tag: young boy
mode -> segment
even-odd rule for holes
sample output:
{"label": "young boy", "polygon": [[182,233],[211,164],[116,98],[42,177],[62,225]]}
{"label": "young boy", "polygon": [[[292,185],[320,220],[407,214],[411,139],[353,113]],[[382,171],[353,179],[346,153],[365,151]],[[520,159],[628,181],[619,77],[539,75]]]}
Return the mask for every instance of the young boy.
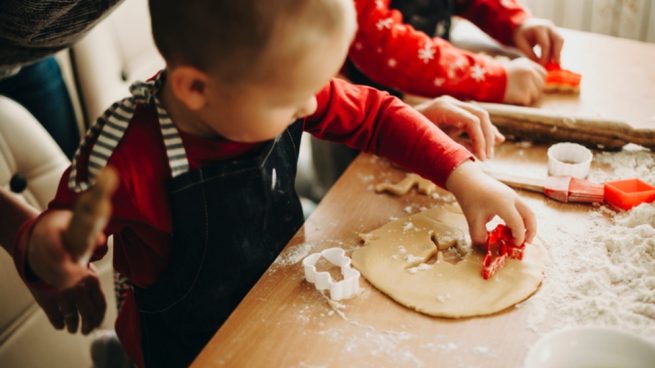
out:
{"label": "young boy", "polygon": [[[559,63],[563,39],[551,22],[531,17],[526,9],[515,0],[354,0],[358,14],[359,29],[349,55],[345,74],[354,82],[388,88],[399,92],[431,97],[447,94],[458,98],[526,105],[536,102],[541,96],[546,73],[543,67],[550,61]],[[530,59],[520,58],[507,63],[500,63],[455,47],[448,42],[451,19],[452,15],[459,15],[473,22],[501,43],[516,47]],[[538,44],[540,48],[540,56],[536,55],[532,49]]]}
{"label": "young boy", "polygon": [[[61,241],[77,193],[88,186],[99,169],[108,164],[120,171],[121,183],[113,199],[114,214],[105,231],[114,236],[115,269],[129,277],[134,287],[119,315],[115,328],[129,355],[142,367],[177,367],[189,364],[302,224],[301,206],[293,188],[300,136],[303,129],[321,138],[342,142],[359,149],[381,155],[446,187],[456,196],[470,224],[473,241],[485,241],[485,222],[498,213],[511,227],[517,242],[531,240],[535,232],[534,215],[512,190],[484,175],[472,161],[471,155],[422,116],[389,94],[331,79],[341,67],[356,29],[355,12],[351,0],[191,0],[150,0],[154,40],[167,62],[166,70],[147,83],[137,83],[131,89],[133,96],[113,105],[89,132],[71,168],[64,174],[57,195],[46,215],[24,225],[17,246],[16,264],[27,280],[66,288],[87,270],[68,255]],[[107,248],[100,241],[96,258]]]}

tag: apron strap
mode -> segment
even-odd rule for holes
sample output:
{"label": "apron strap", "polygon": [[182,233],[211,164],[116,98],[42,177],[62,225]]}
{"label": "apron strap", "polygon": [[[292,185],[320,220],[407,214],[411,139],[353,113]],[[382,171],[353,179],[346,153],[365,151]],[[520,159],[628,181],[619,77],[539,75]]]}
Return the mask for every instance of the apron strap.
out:
{"label": "apron strap", "polygon": [[[76,152],[68,179],[68,188],[74,191],[78,192],[88,189],[94,182],[95,177],[101,169],[105,167],[113,152],[123,137],[135,112],[138,104],[152,104],[156,109],[172,176],[175,177],[189,170],[189,165],[179,132],[156,96],[165,78],[165,74],[162,70],[155,79],[145,82],[135,82],[130,87],[131,96],[113,104],[101,115],[87,132],[82,143]],[[78,177],[78,166],[81,155],[92,143],[93,145],[88,159],[86,179],[82,180]]]}

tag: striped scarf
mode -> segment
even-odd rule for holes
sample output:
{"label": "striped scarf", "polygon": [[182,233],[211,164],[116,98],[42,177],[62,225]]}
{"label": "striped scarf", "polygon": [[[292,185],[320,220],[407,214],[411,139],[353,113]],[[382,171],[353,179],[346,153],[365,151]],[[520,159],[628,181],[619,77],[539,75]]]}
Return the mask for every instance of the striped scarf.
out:
{"label": "striped scarf", "polygon": [[[88,189],[94,182],[95,177],[107,164],[112,154],[124,135],[134,114],[138,104],[149,105],[156,109],[172,176],[175,177],[189,170],[189,165],[180,135],[167,112],[162,106],[160,101],[156,96],[165,79],[165,72],[161,71],[155,79],[145,82],[136,82],[130,86],[131,96],[113,104],[101,115],[87,132],[82,143],[75,154],[68,180],[69,189],[78,192]],[[78,167],[82,152],[88,152],[89,145],[92,145],[87,168],[83,169]],[[85,180],[80,180],[78,172],[87,172]]]}

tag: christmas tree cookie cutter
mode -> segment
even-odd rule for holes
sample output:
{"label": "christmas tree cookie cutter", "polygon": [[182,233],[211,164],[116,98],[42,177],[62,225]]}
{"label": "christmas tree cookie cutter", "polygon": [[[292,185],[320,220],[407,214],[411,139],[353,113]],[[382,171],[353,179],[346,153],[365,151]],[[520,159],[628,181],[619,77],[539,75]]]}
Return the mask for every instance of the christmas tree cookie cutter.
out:
{"label": "christmas tree cookie cutter", "polygon": [[[304,268],[305,277],[307,281],[314,284],[317,290],[321,291],[325,290],[329,290],[330,299],[337,301],[350,298],[356,294],[359,290],[359,286],[360,272],[353,268],[351,264],[351,259],[345,255],[345,251],[340,248],[329,248],[317,253],[314,253],[304,258],[302,263]],[[321,272],[317,271],[316,265],[320,258],[323,258],[332,264],[340,268],[343,279],[339,281],[335,281],[329,273],[324,271]]]}

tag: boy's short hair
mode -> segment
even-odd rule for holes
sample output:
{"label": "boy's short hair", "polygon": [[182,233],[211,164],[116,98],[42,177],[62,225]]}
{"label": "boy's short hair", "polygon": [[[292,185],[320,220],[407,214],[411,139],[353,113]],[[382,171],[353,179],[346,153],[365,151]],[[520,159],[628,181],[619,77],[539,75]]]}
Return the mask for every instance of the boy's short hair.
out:
{"label": "boy's short hair", "polygon": [[156,46],[169,65],[190,65],[207,72],[217,71],[224,82],[231,83],[253,76],[256,68],[270,60],[261,60],[266,56],[273,37],[292,44],[301,43],[307,47],[307,42],[298,40],[309,35],[314,37],[328,35],[343,21],[343,2],[339,0],[149,0],[153,36]]}

